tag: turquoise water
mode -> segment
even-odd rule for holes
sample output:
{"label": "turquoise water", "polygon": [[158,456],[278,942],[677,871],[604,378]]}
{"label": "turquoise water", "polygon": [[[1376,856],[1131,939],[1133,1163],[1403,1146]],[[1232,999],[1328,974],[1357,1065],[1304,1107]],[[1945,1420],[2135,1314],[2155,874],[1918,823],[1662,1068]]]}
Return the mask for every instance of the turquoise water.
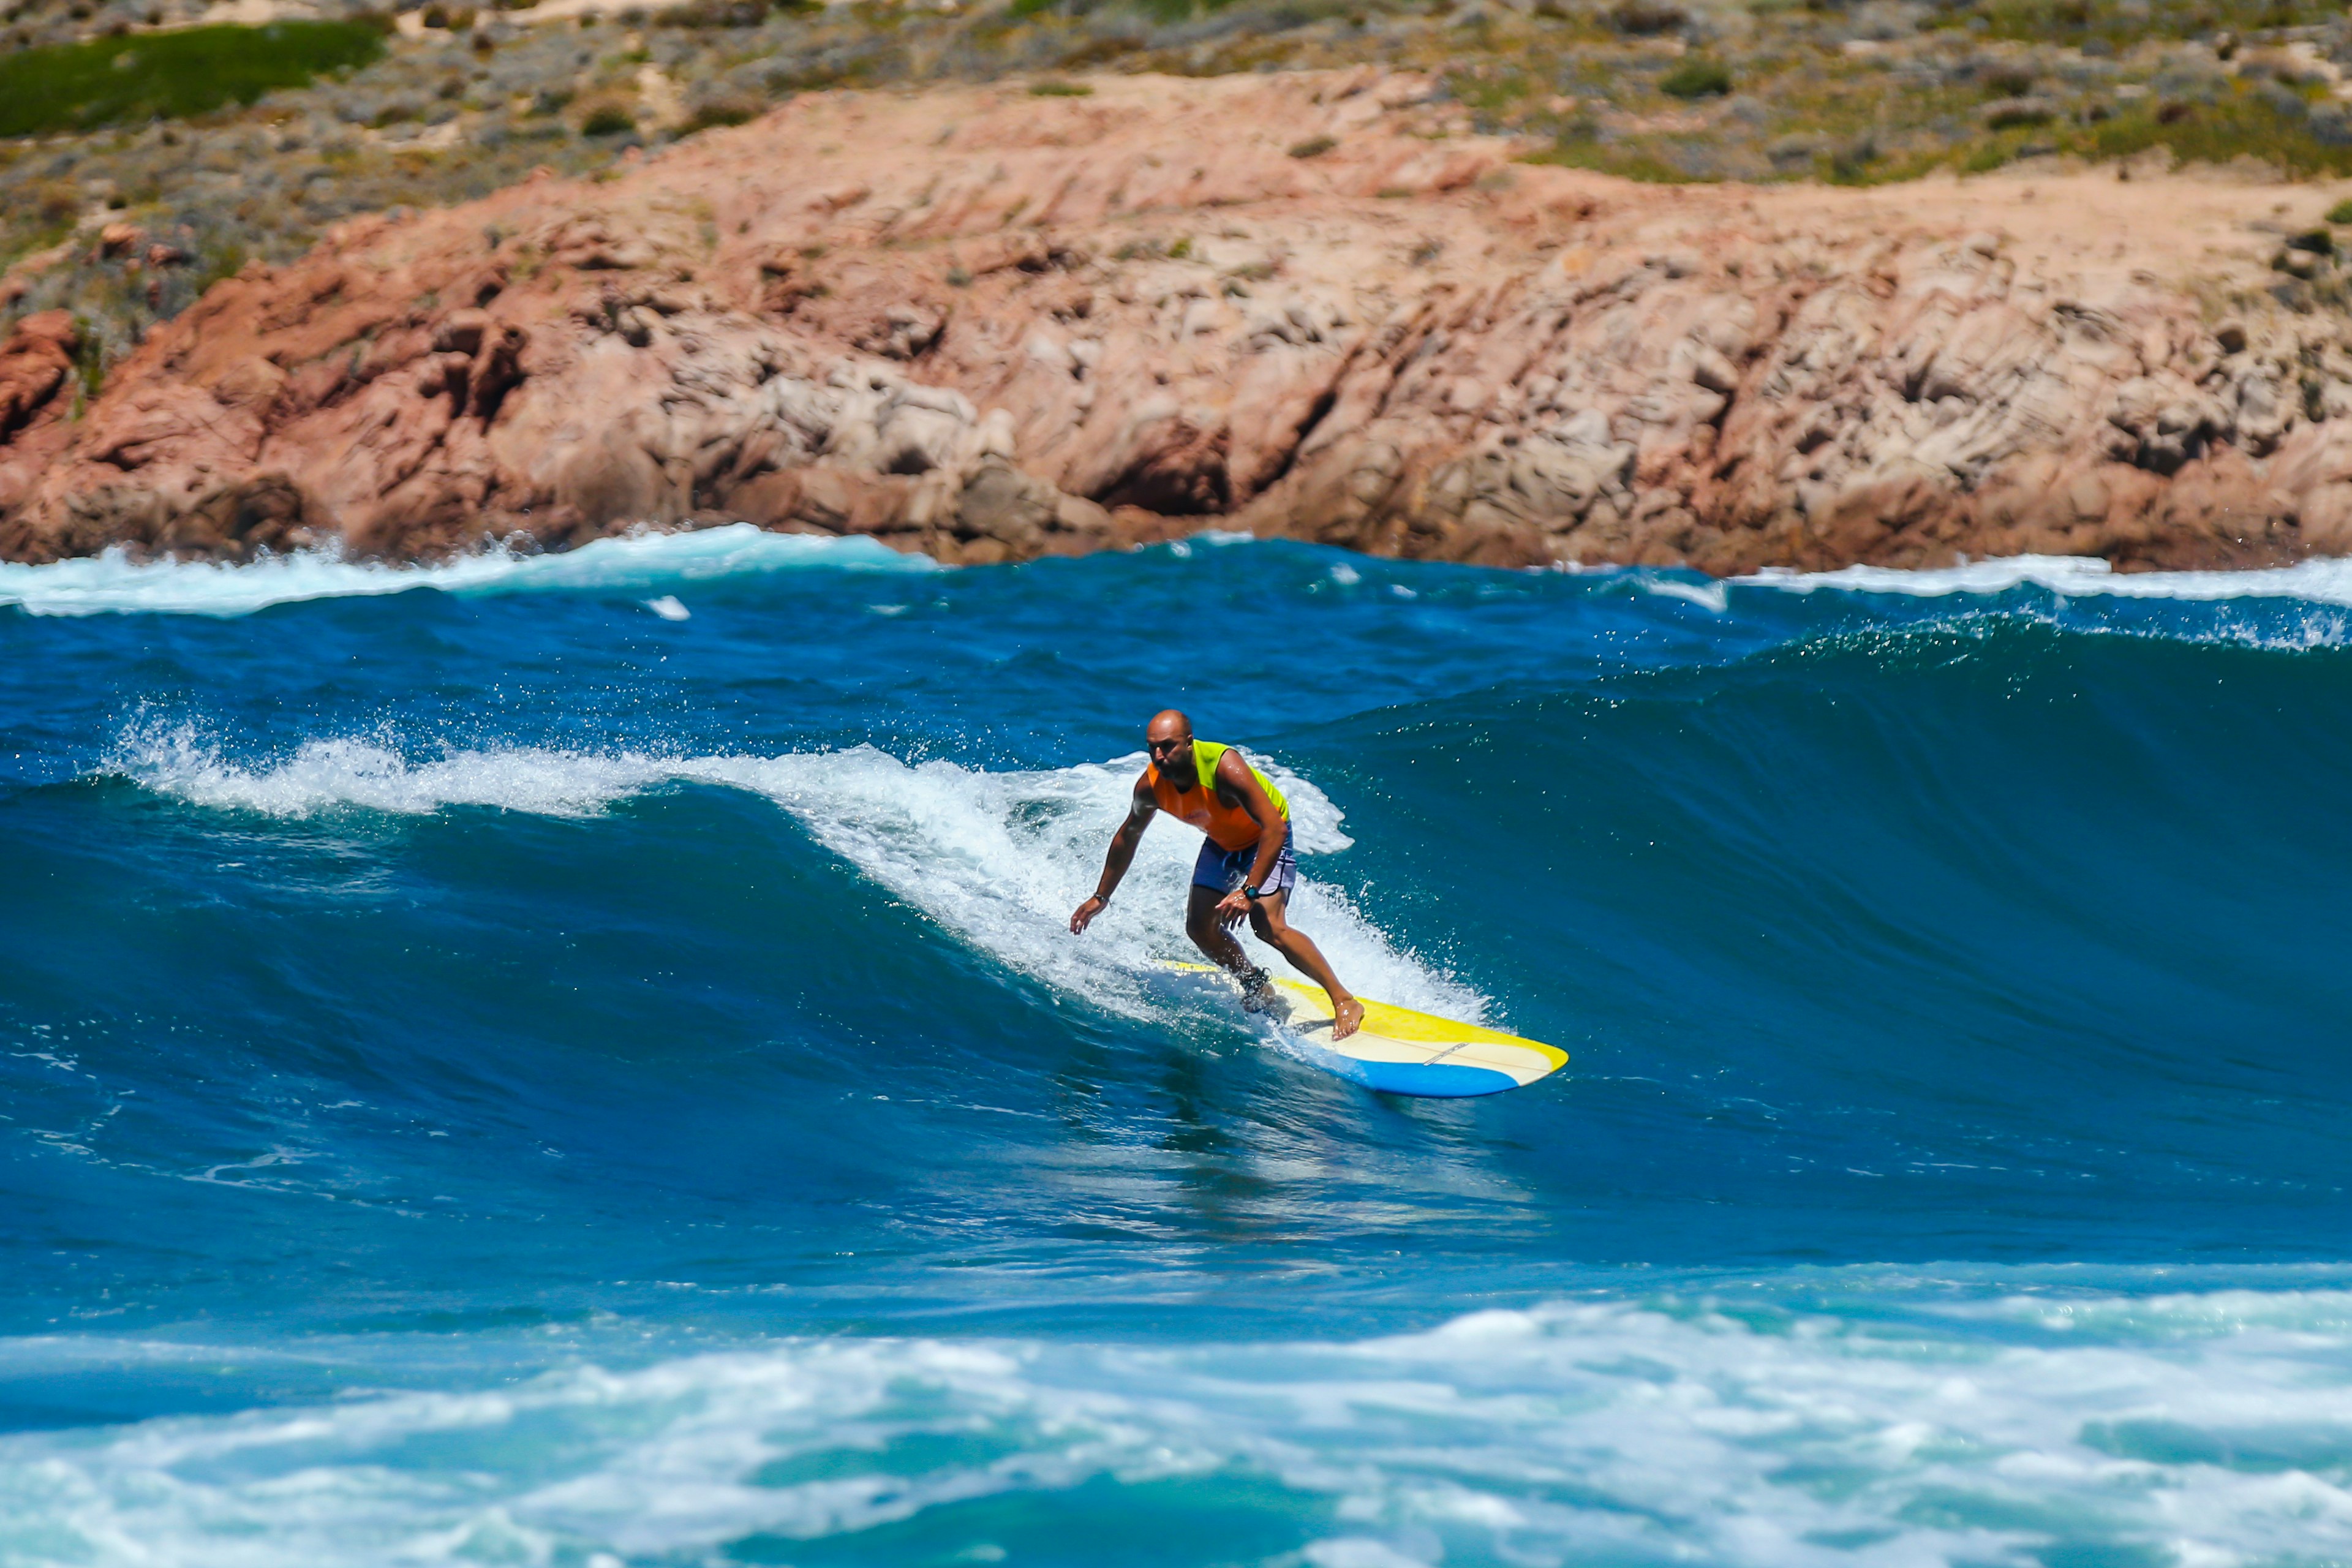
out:
{"label": "turquoise water", "polygon": [[[1206,537],[1172,549],[950,573],[869,546],[723,531],[415,572],[300,560],[236,570],[89,561],[0,573],[0,1564],[1401,1563],[2308,1565],[2352,1562],[2351,1051],[2352,569],[2120,579],[2067,561],[1715,584],[1676,573],[1490,573]],[[1460,1103],[1370,1097],[1288,1056],[1228,999],[1166,976],[1194,839],[1160,824],[1113,910],[1082,940],[1066,932],[1139,765],[1143,720],[1172,702],[1280,779],[1305,852],[1295,914],[1360,990],[1559,1043],[1570,1067],[1527,1090]]]}

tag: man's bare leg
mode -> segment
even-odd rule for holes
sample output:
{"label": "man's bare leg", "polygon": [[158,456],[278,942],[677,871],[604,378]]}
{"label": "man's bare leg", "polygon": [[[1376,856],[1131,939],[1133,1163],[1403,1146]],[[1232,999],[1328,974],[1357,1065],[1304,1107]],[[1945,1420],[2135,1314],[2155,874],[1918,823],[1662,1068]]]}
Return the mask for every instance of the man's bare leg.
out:
{"label": "man's bare leg", "polygon": [[1186,919],[1186,933],[1206,957],[1246,984],[1255,968],[1235,937],[1220,921],[1214,910],[1223,895],[1213,889],[1194,883],[1190,889]]}
{"label": "man's bare leg", "polygon": [[1344,1039],[1357,1031],[1364,1017],[1363,1005],[1339,981],[1316,944],[1306,934],[1286,924],[1286,892],[1273,892],[1253,903],[1250,921],[1255,934],[1328,992],[1334,1011],[1332,1039]]}

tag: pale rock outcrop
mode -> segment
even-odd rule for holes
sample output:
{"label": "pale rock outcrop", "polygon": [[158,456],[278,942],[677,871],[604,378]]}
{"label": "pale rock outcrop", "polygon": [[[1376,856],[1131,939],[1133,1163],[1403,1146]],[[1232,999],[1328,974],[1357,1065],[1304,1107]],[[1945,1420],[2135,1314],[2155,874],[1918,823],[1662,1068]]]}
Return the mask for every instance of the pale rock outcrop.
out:
{"label": "pale rock outcrop", "polygon": [[2048,551],[2102,554],[2126,565],[2248,563],[2352,550],[2352,339],[2342,318],[2269,269],[2284,205],[2319,206],[2327,192],[2099,174],[1845,191],[1641,188],[1572,171],[1512,165],[1507,143],[1454,134],[1423,80],[1370,70],[1194,81],[1103,78],[1093,97],[1041,99],[1007,88],[807,95],[751,126],[701,136],[602,184],[537,179],[461,209],[355,222],[293,267],[250,267],[153,334],[85,410],[71,396],[72,323],[28,317],[0,347],[0,553],[37,560],[117,545],[227,559],[332,542],[358,553],[415,558],[509,539],[560,549],[618,529],[748,520],[773,528],[867,534],[951,562],[997,562],[1171,536],[1202,521],[1392,553],[1489,563],[1682,563],[1717,572]]}

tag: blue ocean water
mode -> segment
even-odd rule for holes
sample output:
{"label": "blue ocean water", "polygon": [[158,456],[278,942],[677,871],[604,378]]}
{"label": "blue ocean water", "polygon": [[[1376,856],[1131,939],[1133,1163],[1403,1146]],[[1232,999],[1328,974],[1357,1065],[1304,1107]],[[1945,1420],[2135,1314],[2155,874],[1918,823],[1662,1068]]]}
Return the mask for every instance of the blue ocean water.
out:
{"label": "blue ocean water", "polygon": [[[2284,1568],[2352,1562],[2352,565],[2125,579],[2063,560],[1717,584],[1677,573],[1491,573],[1208,536],[1171,548],[975,571],[741,528],[412,572],[303,559],[234,570],[89,560],[0,574],[0,1564],[1645,1564]],[[1566,1047],[1569,1069],[1491,1100],[1373,1098],[1286,1056],[1223,994],[1167,978],[1192,841],[1162,823],[1113,909],[1081,940],[1063,922],[1093,881],[1154,710],[1175,703],[1285,782],[1306,852],[1296,917],[1366,994],[1478,1017]]]}

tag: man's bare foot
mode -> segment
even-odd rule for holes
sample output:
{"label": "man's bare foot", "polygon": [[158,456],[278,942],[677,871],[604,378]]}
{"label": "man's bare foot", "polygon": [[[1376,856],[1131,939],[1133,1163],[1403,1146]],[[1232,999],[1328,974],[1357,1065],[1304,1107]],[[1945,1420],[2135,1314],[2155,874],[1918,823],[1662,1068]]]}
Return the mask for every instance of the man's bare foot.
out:
{"label": "man's bare foot", "polygon": [[1334,1016],[1331,1037],[1335,1040],[1343,1039],[1357,1032],[1364,1020],[1365,1011],[1362,1002],[1351,996],[1334,1001]]}

